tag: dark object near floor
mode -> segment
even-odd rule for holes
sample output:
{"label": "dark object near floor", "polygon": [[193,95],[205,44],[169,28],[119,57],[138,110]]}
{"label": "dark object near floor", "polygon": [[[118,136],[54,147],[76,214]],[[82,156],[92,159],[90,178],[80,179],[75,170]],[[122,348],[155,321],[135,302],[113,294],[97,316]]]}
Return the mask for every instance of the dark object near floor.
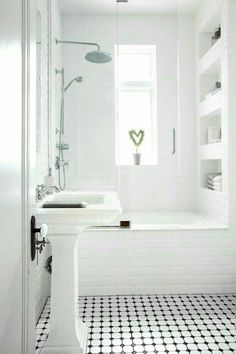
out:
{"label": "dark object near floor", "polygon": [[86,208],[87,206],[87,205],[83,203],[71,204],[61,204],[49,203],[45,203],[44,205],[43,203],[43,208]]}
{"label": "dark object near floor", "polygon": [[51,275],[52,271],[52,256],[48,257],[48,258],[45,263],[45,268]]}

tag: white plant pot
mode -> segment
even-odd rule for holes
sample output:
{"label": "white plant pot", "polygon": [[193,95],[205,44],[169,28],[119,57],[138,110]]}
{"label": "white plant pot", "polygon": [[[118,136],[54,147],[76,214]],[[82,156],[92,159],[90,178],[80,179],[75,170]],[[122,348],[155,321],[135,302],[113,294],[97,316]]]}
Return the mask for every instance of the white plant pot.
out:
{"label": "white plant pot", "polygon": [[134,161],[134,165],[140,165],[141,163],[141,153],[134,153],[133,156]]}

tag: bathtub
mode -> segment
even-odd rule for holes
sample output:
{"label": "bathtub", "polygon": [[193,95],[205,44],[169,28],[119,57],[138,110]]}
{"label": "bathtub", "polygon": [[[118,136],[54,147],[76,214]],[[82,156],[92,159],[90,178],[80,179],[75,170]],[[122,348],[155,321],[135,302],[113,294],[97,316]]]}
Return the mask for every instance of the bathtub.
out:
{"label": "bathtub", "polygon": [[131,222],[131,226],[130,230],[149,230],[188,229],[223,229],[227,228],[225,224],[221,224],[216,220],[205,214],[196,212],[156,212],[152,211],[148,212],[142,211],[138,211],[136,212],[123,212],[122,216],[117,220],[116,220],[114,224],[119,224],[119,220],[128,220]]}
{"label": "bathtub", "polygon": [[134,294],[161,294],[228,293],[236,291],[236,260],[235,256],[236,244],[235,232],[206,215],[194,212],[137,212],[124,212],[121,219],[131,221],[131,229],[122,229],[115,227],[89,229],[80,236],[78,248],[79,270],[79,279],[81,295],[111,295]]}

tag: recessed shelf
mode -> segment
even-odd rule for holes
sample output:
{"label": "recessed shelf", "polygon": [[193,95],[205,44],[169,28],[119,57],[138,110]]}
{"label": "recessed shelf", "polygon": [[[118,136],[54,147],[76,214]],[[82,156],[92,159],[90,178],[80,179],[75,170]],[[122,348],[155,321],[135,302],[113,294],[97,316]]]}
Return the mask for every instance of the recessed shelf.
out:
{"label": "recessed shelf", "polygon": [[207,17],[199,26],[200,27],[199,30],[200,33],[213,33],[213,32],[221,22],[221,5],[220,0],[216,0],[214,1],[216,2],[218,1],[218,5],[217,3]]}
{"label": "recessed shelf", "polygon": [[201,117],[213,115],[218,111],[220,110],[222,106],[223,98],[222,90],[218,92],[205,100],[199,104],[199,116]]}
{"label": "recessed shelf", "polygon": [[225,196],[225,192],[221,191],[217,191],[209,189],[206,187],[201,187],[201,191],[205,193],[210,197],[216,196],[219,197],[224,198]]}
{"label": "recessed shelf", "polygon": [[222,160],[219,158],[214,158],[209,156],[209,159],[203,159],[200,164],[201,166],[201,186],[204,188],[208,189],[207,187],[209,175],[220,173],[222,173]]}
{"label": "recessed shelf", "polygon": [[202,19],[200,24],[199,22],[199,59],[201,58],[211,49],[212,45],[212,38],[219,27],[221,27],[222,18],[221,13],[221,7],[220,0],[214,0],[215,2],[218,1],[218,3],[210,5],[208,2],[204,7],[204,12],[201,13],[201,17]]}
{"label": "recessed shelf", "polygon": [[[208,144],[212,145],[219,144],[214,141],[212,141],[213,137],[209,129],[211,128],[216,129],[215,133],[215,139],[220,139],[219,143],[221,143],[223,136],[222,138],[221,119],[221,111],[217,111],[213,114],[207,115],[200,119],[199,127],[200,129],[200,137],[199,135],[200,141],[200,145],[203,146],[208,146]],[[216,132],[218,131],[218,137],[216,133]]]}
{"label": "recessed shelf", "polygon": [[224,47],[224,43],[222,38],[220,38],[208,51],[199,62],[199,75],[217,75],[221,70],[221,57]]}
{"label": "recessed shelf", "polygon": [[224,146],[221,141],[220,143],[215,143],[203,145],[200,146],[200,159],[202,160],[221,159],[224,155]]}

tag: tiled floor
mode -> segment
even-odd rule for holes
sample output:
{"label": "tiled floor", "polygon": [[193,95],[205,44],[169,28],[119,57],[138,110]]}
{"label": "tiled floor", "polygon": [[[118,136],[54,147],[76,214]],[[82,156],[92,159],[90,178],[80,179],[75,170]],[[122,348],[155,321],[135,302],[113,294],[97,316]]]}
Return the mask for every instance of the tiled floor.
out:
{"label": "tiled floor", "polygon": [[[89,327],[89,336],[87,353],[97,353],[102,354],[109,353],[158,354],[171,353],[191,354],[200,353],[236,353],[236,295],[231,294],[227,295],[203,295],[129,296],[80,297],[80,314]],[[36,329],[36,352],[39,353],[46,341],[49,327],[50,303],[50,298],[46,304]]]}

